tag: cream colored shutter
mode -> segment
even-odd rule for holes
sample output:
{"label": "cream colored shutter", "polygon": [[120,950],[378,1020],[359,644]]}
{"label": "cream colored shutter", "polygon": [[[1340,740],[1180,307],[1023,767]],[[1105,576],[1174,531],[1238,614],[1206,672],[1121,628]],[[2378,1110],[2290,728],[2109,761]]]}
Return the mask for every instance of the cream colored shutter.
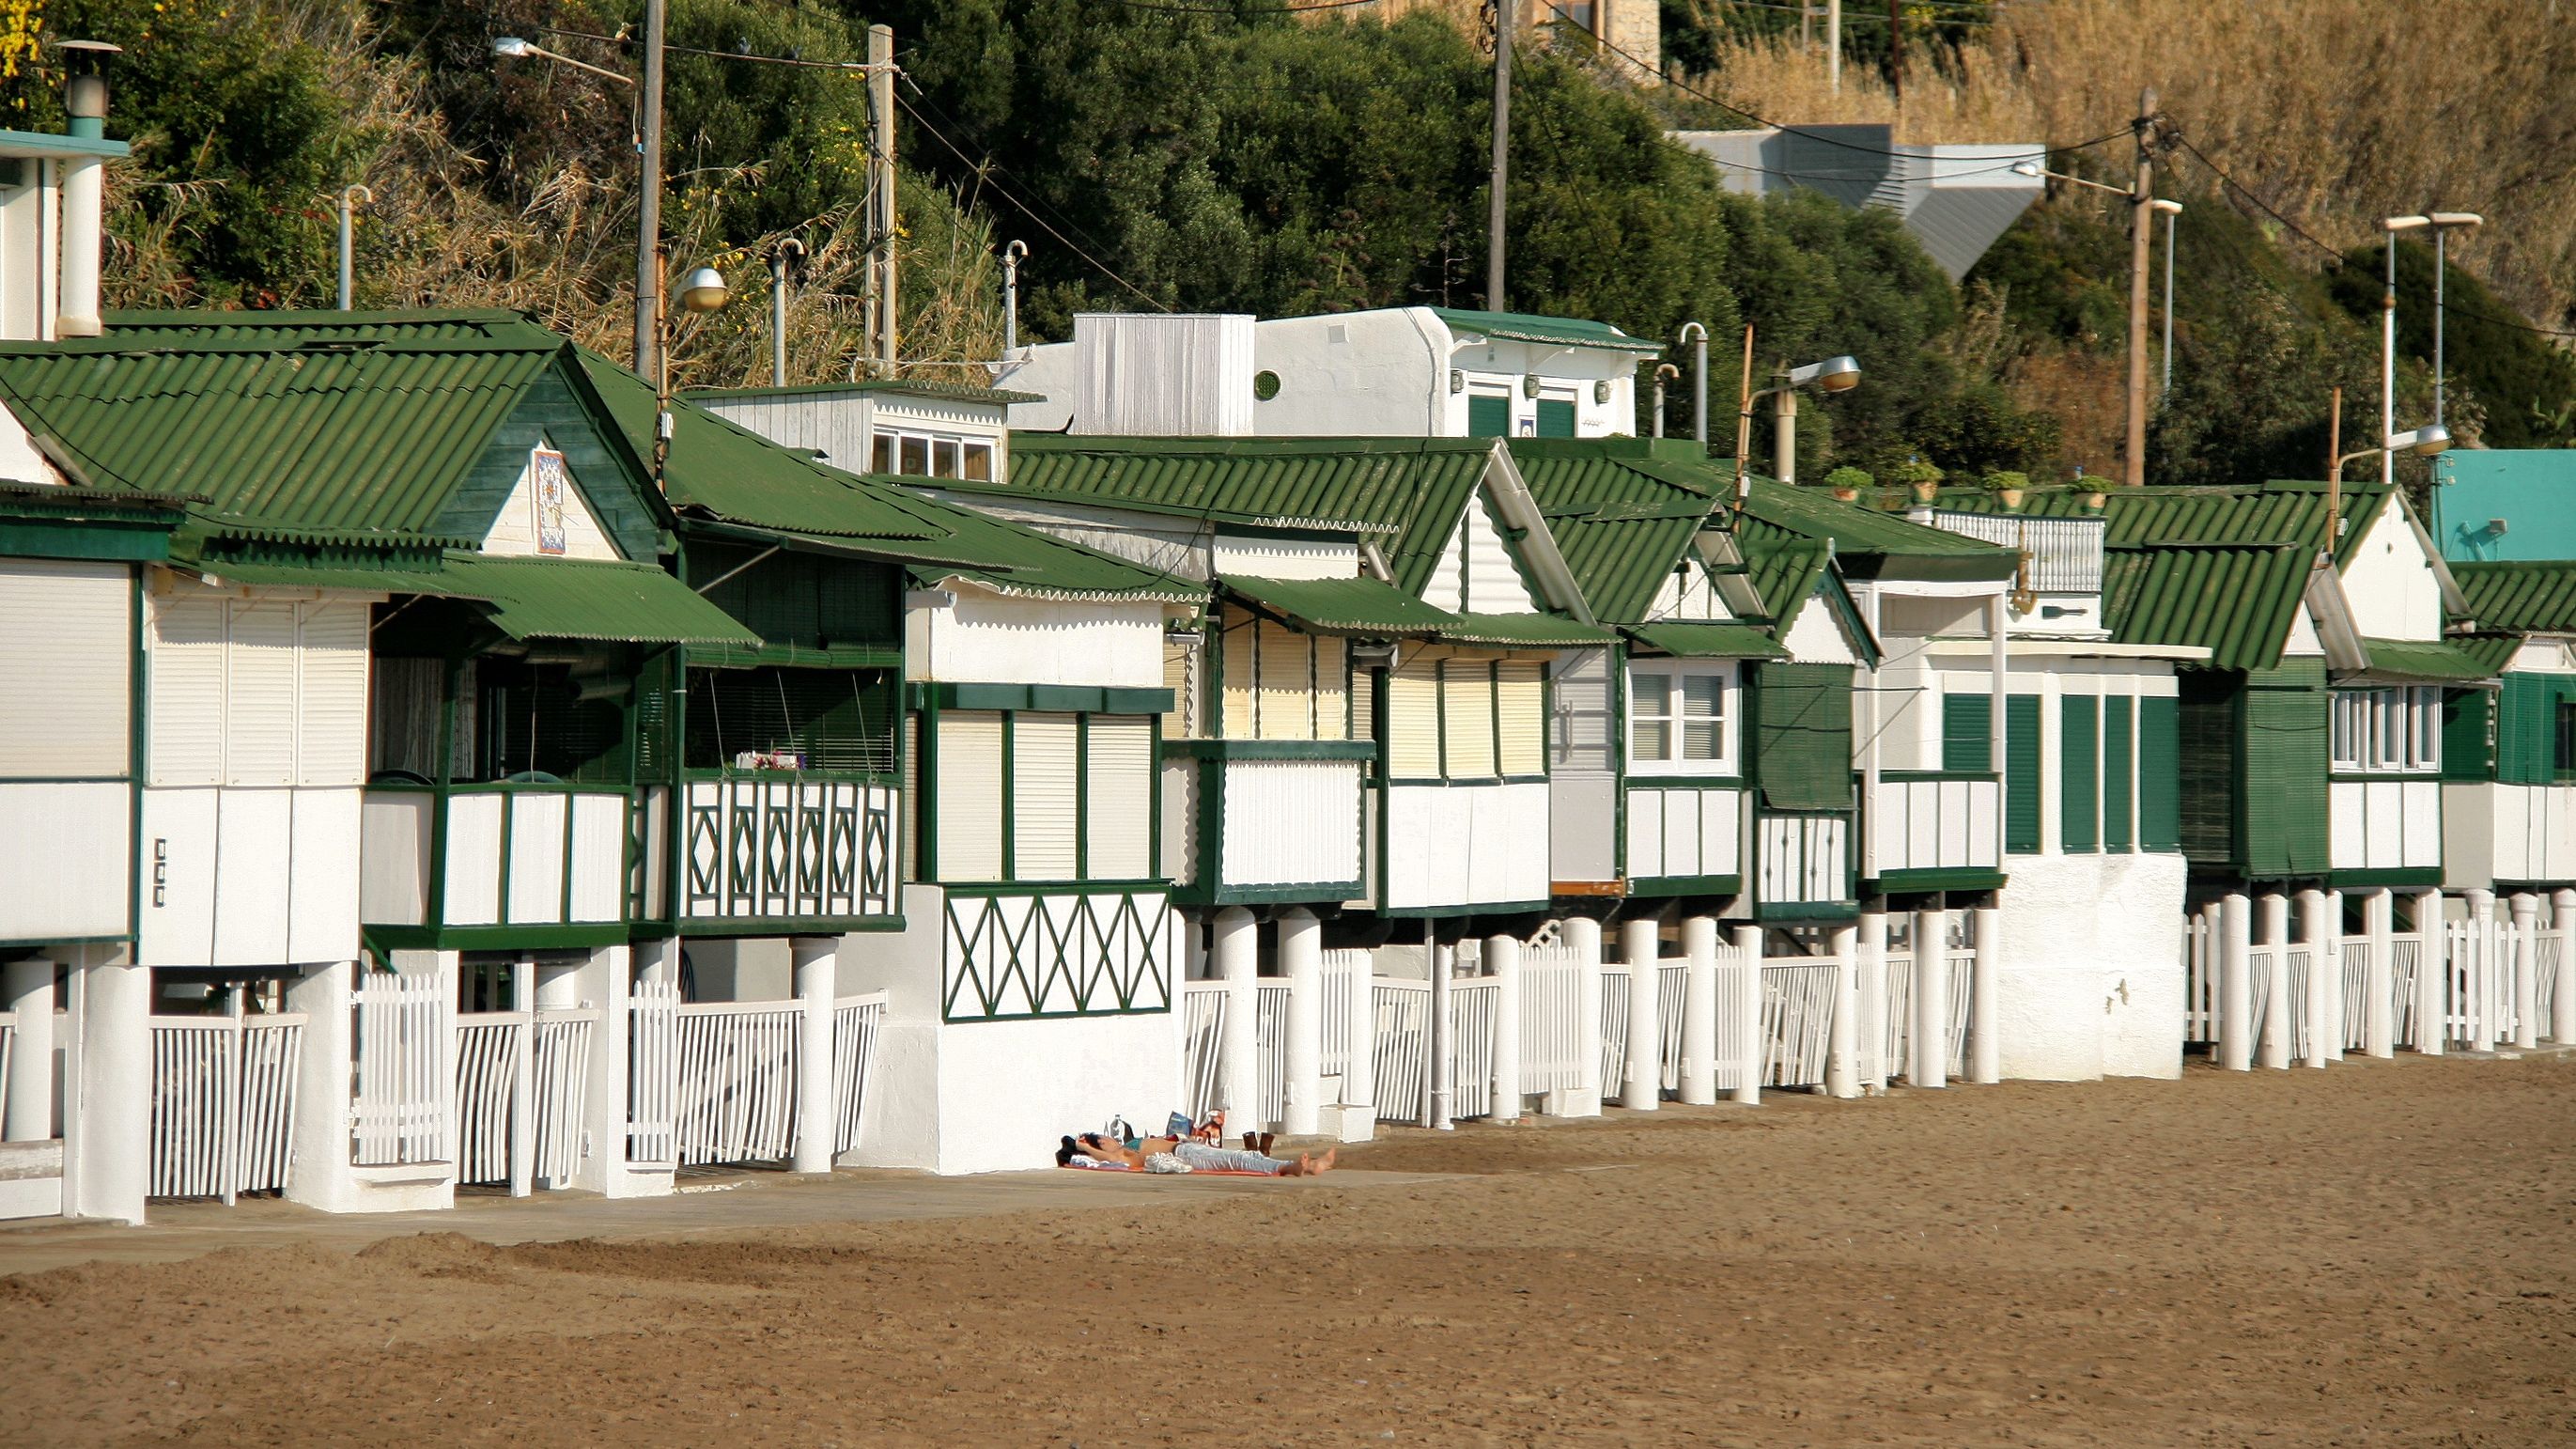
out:
{"label": "cream colored shutter", "polygon": [[1155,806],[1151,722],[1147,717],[1094,715],[1088,724],[1086,874],[1094,880],[1138,880],[1150,877],[1151,813]]}
{"label": "cream colored shutter", "polygon": [[220,596],[203,595],[153,598],[147,635],[148,783],[157,786],[201,786],[222,784],[225,777],[225,665],[228,605]]}
{"label": "cream colored shutter", "polygon": [[1259,713],[1260,739],[1313,739],[1312,647],[1309,637],[1269,620],[1259,624]]}
{"label": "cream colored shutter", "polygon": [[1390,676],[1388,688],[1388,767],[1392,778],[1401,780],[1439,779],[1441,762],[1439,729],[1438,660],[1436,651],[1426,650],[1405,661]]}
{"label": "cream colored shutter", "polygon": [[1222,738],[1247,739],[1256,737],[1256,697],[1254,687],[1258,638],[1251,615],[1230,605],[1223,610],[1221,638],[1222,666]]}
{"label": "cream colored shutter", "polygon": [[1170,738],[1193,738],[1196,734],[1198,712],[1195,685],[1200,648],[1166,642],[1164,646],[1164,687],[1173,694],[1173,708],[1163,715],[1165,735]]}
{"label": "cream colored shutter", "polygon": [[1538,776],[1546,772],[1544,665],[1538,660],[1505,660],[1497,666],[1497,703],[1501,749],[1501,773],[1507,776]]}
{"label": "cream colored shutter", "polygon": [[1350,735],[1347,642],[1340,638],[1317,638],[1315,642],[1315,738],[1329,740],[1345,739]]}
{"label": "cream colored shutter", "polygon": [[938,716],[935,817],[938,838],[937,876],[943,881],[966,882],[999,880],[1002,876],[1002,716],[995,711],[948,712]]}
{"label": "cream colored shutter", "polygon": [[1077,878],[1076,857],[1077,799],[1077,718],[1072,714],[1025,712],[1013,716],[1012,767],[1013,879],[1027,881],[1063,881]]}
{"label": "cream colored shutter", "polygon": [[310,786],[352,786],[364,783],[368,700],[368,643],[371,605],[364,602],[340,601],[303,604],[300,652],[300,743],[297,783]]}
{"label": "cream colored shutter", "polygon": [[1374,669],[1361,668],[1349,672],[1350,705],[1349,712],[1350,738],[1372,741],[1375,737],[1375,693],[1379,674]]}
{"label": "cream colored shutter", "polygon": [[0,661],[5,663],[8,685],[0,688],[0,775],[67,777],[127,775],[131,742],[129,720],[132,643],[129,632],[132,580],[126,565],[0,559]]}
{"label": "cream colored shutter", "polygon": [[1444,668],[1441,686],[1446,777],[1453,779],[1489,778],[1495,774],[1495,721],[1492,664],[1483,660],[1452,660]]}
{"label": "cream colored shutter", "polygon": [[238,786],[275,786],[295,783],[298,733],[297,660],[298,606],[291,602],[264,600],[232,604],[230,645],[225,654],[226,783]]}

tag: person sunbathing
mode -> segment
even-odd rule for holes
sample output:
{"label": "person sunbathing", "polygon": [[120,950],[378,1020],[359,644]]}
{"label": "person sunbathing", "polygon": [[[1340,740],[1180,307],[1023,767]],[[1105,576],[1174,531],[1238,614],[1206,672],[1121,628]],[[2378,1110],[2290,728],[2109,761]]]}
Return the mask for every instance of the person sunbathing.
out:
{"label": "person sunbathing", "polygon": [[1230,1150],[1167,1136],[1143,1139],[1134,1149],[1096,1132],[1065,1140],[1058,1153],[1059,1165],[1069,1165],[1075,1155],[1140,1171],[1149,1170],[1149,1159],[1167,1154],[1192,1171],[1218,1171],[1290,1177],[1311,1177],[1334,1169],[1337,1159],[1337,1149],[1328,1150],[1320,1159],[1306,1153],[1293,1160],[1276,1158],[1254,1151]]}

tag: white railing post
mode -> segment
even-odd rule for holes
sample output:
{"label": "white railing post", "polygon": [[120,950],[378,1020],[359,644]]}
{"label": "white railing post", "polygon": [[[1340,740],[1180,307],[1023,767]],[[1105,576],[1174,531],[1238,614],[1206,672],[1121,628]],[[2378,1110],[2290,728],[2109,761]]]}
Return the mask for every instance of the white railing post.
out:
{"label": "white railing post", "polygon": [[1579,1087],[1569,1095],[1564,1115],[1572,1117],[1598,1116],[1614,1084],[1602,1082],[1599,1064],[1603,1053],[1602,990],[1602,940],[1599,920],[1576,915],[1565,920],[1561,940],[1575,954],[1578,967],[1576,1006]]}
{"label": "white railing post", "polygon": [[1827,1094],[1837,1098],[1852,1098],[1860,1095],[1855,1060],[1858,1026],[1855,993],[1856,929],[1851,926],[1834,927],[1828,938],[1834,986],[1828,998],[1832,1004],[1829,1024],[1826,1081]]}
{"label": "white railing post", "polygon": [[41,958],[10,962],[0,970],[0,988],[15,1019],[14,1038],[7,1066],[5,1118],[0,1118],[0,1141],[39,1142],[53,1138],[54,1047],[53,1036],[56,962]]}
{"label": "white railing post", "polygon": [[1735,1041],[1728,1043],[1727,1052],[1742,1065],[1740,1075],[1731,1095],[1735,1102],[1744,1105],[1759,1105],[1764,1067],[1765,1037],[1762,1019],[1762,963],[1763,933],[1760,927],[1747,925],[1736,928],[1733,934],[1736,970],[1731,983]]}
{"label": "white railing post", "polygon": [[2576,890],[2561,889],[2552,894],[2552,930],[2559,942],[2551,1005],[2551,1039],[2558,1044],[2576,1044]]}
{"label": "white railing post", "polygon": [[2218,1033],[2220,1066],[2230,1070],[2250,1070],[2253,1057],[2251,968],[2252,904],[2243,893],[2231,892],[2223,898],[2221,911],[2219,1028]]}
{"label": "white railing post", "polygon": [[2446,1052],[2448,1040],[2448,994],[2452,935],[2444,915],[2443,892],[2435,889],[2418,894],[2415,915],[2420,945],[2415,987],[2416,1006],[2412,1047],[2421,1054],[2440,1056]]}
{"label": "white railing post", "polygon": [[1454,987],[1455,947],[1436,942],[1436,925],[1425,920],[1425,952],[1429,967],[1427,1083],[1423,1126],[1438,1131],[1454,1130],[1455,1049],[1451,1005]]}
{"label": "white railing post", "polygon": [[1348,1025],[1350,1049],[1343,1076],[1341,1134],[1343,1140],[1367,1141],[1374,1135],[1376,1090],[1375,1032],[1376,1028],[1375,982],[1373,957],[1365,957],[1356,965],[1346,1004],[1350,1017]]}
{"label": "white railing post", "polygon": [[2325,944],[2320,960],[2325,961],[2324,975],[2318,979],[2321,998],[2319,1019],[2327,1026],[2321,1049],[2324,1062],[2342,1062],[2347,1052],[2347,1023],[2346,976],[2344,965],[2346,905],[2344,893],[2338,889],[2323,892],[2324,921],[2322,934]]}
{"label": "white railing post", "polygon": [[1301,908],[1284,912],[1276,922],[1279,971],[1289,984],[1283,1045],[1285,1078],[1282,1130],[1289,1136],[1312,1136],[1321,1130],[1323,1031],[1323,972],[1321,924],[1312,913]]}
{"label": "white railing post", "polygon": [[533,960],[524,957],[511,965],[511,1001],[513,1010],[527,1019],[511,1036],[511,1102],[509,1115],[508,1190],[511,1197],[527,1197],[534,1191],[536,1122],[534,1057],[536,1029],[535,998],[536,969]]}
{"label": "white railing post", "polygon": [[1620,927],[1621,954],[1630,972],[1627,1018],[1627,1048],[1620,1094],[1620,1105],[1633,1110],[1656,1110],[1660,1097],[1659,1021],[1657,979],[1660,948],[1660,929],[1657,920],[1646,918],[1625,920]]}
{"label": "white railing post", "polygon": [[2001,1082],[1999,1018],[1995,979],[1999,972],[2002,929],[2000,909],[1987,905],[1974,911],[1975,936],[1970,977],[1969,1081],[1976,1084],[1995,1084]]}
{"label": "white railing post", "polygon": [[2493,891],[2473,888],[2464,893],[2467,910],[2467,969],[2463,981],[2463,1014],[2468,1018],[2467,1033],[2472,1050],[2491,1051],[2495,1042],[2493,975],[2496,969],[2494,946],[2496,941]]}
{"label": "white railing post", "polygon": [[1888,1004],[1887,919],[1883,911],[1863,908],[1857,919],[1854,992],[1849,1002],[1856,1008],[1855,1037],[1859,1045],[1858,1083],[1864,1091],[1884,1089],[1892,1072],[1886,1049]]}
{"label": "white railing post", "polygon": [[1226,983],[1226,1004],[1222,1021],[1219,1056],[1220,1104],[1235,1130],[1258,1129],[1259,1091],[1257,1017],[1258,924],[1249,910],[1233,906],[1217,912],[1211,923],[1212,942],[1210,956],[1216,977]]}
{"label": "white railing post", "polygon": [[2364,930],[2367,943],[2364,976],[2363,1029],[2365,1055],[2386,1060],[2394,1055],[2396,1029],[2393,892],[2384,887],[2366,891],[2363,902]]}
{"label": "white railing post", "polygon": [[1492,1061],[1493,1090],[1492,1121],[1517,1122],[1522,1115],[1523,1083],[1522,942],[1506,935],[1495,935],[1484,943],[1485,966],[1495,985]]}
{"label": "white railing post", "polygon": [[2537,975],[2539,960],[2538,896],[2528,892],[2517,892],[2511,899],[2513,943],[2513,1004],[2515,1016],[2512,1043],[2518,1049],[2528,1050],[2537,1047],[2538,984]]}
{"label": "white railing post", "polygon": [[2262,966],[2266,974],[2266,1005],[2259,1037],[2261,1064],[2268,1069],[2284,1069],[2289,1065],[2292,1034],[2289,1017],[2288,964],[2289,925],[2287,897],[2275,891],[2258,898],[2259,935],[2265,949]]}
{"label": "white railing post", "polygon": [[1717,1100],[1718,1021],[1717,922],[1712,916],[1690,916],[1682,922],[1682,939],[1687,965],[1683,1008],[1680,1101],[1693,1105],[1711,1105]]}
{"label": "white railing post", "polygon": [[[2326,1010],[2331,997],[2326,985],[2329,978],[2339,979],[2340,963],[2329,955],[2334,936],[2326,919],[2328,894],[2312,887],[2298,893],[2299,935],[2309,959],[2306,1001],[2294,1004],[2305,1010],[2309,1041],[2304,1065],[2321,1069],[2328,1063],[2329,1039],[2340,1039],[2342,1027],[2339,1013],[2330,1017]],[[2289,1024],[2284,1013],[2285,1036]]]}
{"label": "white railing post", "polygon": [[829,1173],[833,1168],[835,1130],[832,1076],[832,1027],[838,984],[837,957],[841,938],[830,936],[799,936],[790,939],[798,1013],[792,1170],[801,1173]]}
{"label": "white railing post", "polygon": [[1938,908],[1915,912],[1913,926],[1914,972],[1911,1001],[1912,1019],[1907,1060],[1909,1085],[1918,1088],[1945,1088],[1948,1062],[1947,1025],[1949,1019],[1947,911]]}

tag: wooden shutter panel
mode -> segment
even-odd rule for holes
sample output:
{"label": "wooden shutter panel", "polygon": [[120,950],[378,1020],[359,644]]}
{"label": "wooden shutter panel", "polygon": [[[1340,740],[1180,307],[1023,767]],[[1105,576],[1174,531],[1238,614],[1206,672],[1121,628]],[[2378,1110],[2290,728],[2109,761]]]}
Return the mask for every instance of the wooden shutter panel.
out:
{"label": "wooden shutter panel", "polygon": [[2446,689],[2443,706],[2442,773],[2445,780],[2482,783],[2495,777],[2495,692],[2484,689]]}
{"label": "wooden shutter panel", "polygon": [[1061,881],[1078,878],[1076,852],[1078,817],[1077,776],[1077,719],[1071,714],[1023,712],[1013,716],[1011,742],[1012,875],[1015,880]]}
{"label": "wooden shutter panel", "polygon": [[0,690],[0,775],[125,777],[129,769],[132,575],[124,564],[12,559],[0,561],[0,618],[8,629],[0,645],[9,680]]}
{"label": "wooden shutter panel", "polygon": [[1314,642],[1315,677],[1315,738],[1329,740],[1340,740],[1350,737],[1350,705],[1347,641],[1340,638],[1316,638]]}
{"label": "wooden shutter panel", "polygon": [[2554,709],[2558,693],[2554,678],[2532,674],[2506,674],[2497,703],[2495,770],[2498,781],[2519,784],[2549,784],[2554,782]]}
{"label": "wooden shutter panel", "polygon": [[1260,738],[1292,740],[1313,739],[1312,651],[1310,638],[1273,621],[1262,620],[1257,629],[1259,661],[1257,721]]}
{"label": "wooden shutter panel", "polygon": [[2132,811],[2134,795],[2134,700],[2128,696],[2106,696],[2103,701],[2103,812],[2105,849],[2125,853],[2135,847]]}
{"label": "wooden shutter panel", "polygon": [[1151,813],[1155,805],[1152,760],[1153,732],[1149,717],[1093,715],[1087,725],[1085,875],[1094,880],[1138,880],[1151,876]]}
{"label": "wooden shutter panel", "polygon": [[1796,810],[1845,810],[1853,804],[1851,697],[1853,669],[1845,665],[1764,663],[1754,668],[1751,695],[1755,733],[1754,770],[1765,803],[1774,808]]}
{"label": "wooden shutter panel", "polygon": [[1168,642],[1164,645],[1164,687],[1173,693],[1174,707],[1163,716],[1165,734],[1172,738],[1191,738],[1195,736],[1198,711],[1194,688],[1201,649]]}
{"label": "wooden shutter panel", "polygon": [[1431,780],[1441,777],[1438,682],[1440,664],[1437,651],[1425,649],[1404,660],[1389,678],[1387,759],[1391,777],[1400,780]]}
{"label": "wooden shutter panel", "polygon": [[2195,669],[2181,674],[2178,713],[2179,782],[2182,850],[2189,859],[2210,863],[2242,864],[2237,842],[2235,805],[2241,749],[2239,726],[2242,676]]}
{"label": "wooden shutter panel", "polygon": [[1572,401],[1556,399],[1541,399],[1535,403],[1535,435],[1542,438],[1573,438],[1576,434],[1576,406]]}
{"label": "wooden shutter panel", "polygon": [[1222,614],[1223,626],[1220,636],[1222,660],[1221,738],[1247,739],[1256,737],[1256,704],[1255,685],[1258,645],[1257,621],[1242,609],[1227,605]]}
{"label": "wooden shutter panel", "polygon": [[2064,851],[2072,854],[2098,850],[2100,814],[2098,759],[2100,699],[2090,696],[2066,696],[2062,701],[2061,750],[2061,832]]}
{"label": "wooden shutter panel", "polygon": [[1507,397],[1482,394],[1470,395],[1468,406],[1468,436],[1482,438],[1508,436],[1510,432],[1511,404]]}
{"label": "wooden shutter panel", "polygon": [[2248,673],[2245,693],[2243,750],[2244,790],[2241,806],[2245,823],[2245,867],[2256,878],[2319,874],[2328,868],[2329,691],[2320,660],[2295,660],[2273,670]]}
{"label": "wooden shutter panel", "polygon": [[1376,736],[1375,709],[1375,696],[1381,673],[1375,669],[1363,668],[1351,671],[1349,678],[1350,694],[1349,718],[1351,739],[1374,740]]}
{"label": "wooden shutter panel", "polygon": [[218,785],[225,776],[225,663],[228,605],[220,596],[154,599],[147,648],[149,783],[158,786]]}
{"label": "wooden shutter panel", "polygon": [[367,734],[370,604],[337,600],[302,605],[299,663],[300,725],[297,783],[309,786],[356,786],[364,783]]}
{"label": "wooden shutter panel", "polygon": [[2180,847],[2180,797],[2179,700],[2163,697],[2142,697],[2138,702],[2137,760],[2139,849],[2154,852],[2173,852]]}
{"label": "wooden shutter panel", "polygon": [[937,717],[936,799],[932,802],[938,837],[937,871],[940,880],[962,882],[1002,879],[1002,716],[995,711],[944,712]]}
{"label": "wooden shutter panel", "polygon": [[1490,778],[1496,774],[1495,703],[1493,664],[1484,660],[1451,660],[1444,666],[1441,688],[1443,756],[1444,775],[1452,779]]}
{"label": "wooden shutter panel", "polygon": [[1500,772],[1507,777],[1532,777],[1546,774],[1544,665],[1537,660],[1508,660],[1497,665],[1497,702],[1500,743]]}
{"label": "wooden shutter panel", "polygon": [[2006,750],[2005,849],[2011,852],[2036,854],[2042,847],[2041,799],[2041,701],[2037,695],[2014,694],[2007,697]]}
{"label": "wooden shutter panel", "polygon": [[297,677],[297,605],[288,601],[235,602],[231,610],[230,645],[225,654],[226,783],[239,786],[289,785],[295,782],[298,726]]}
{"label": "wooden shutter panel", "polygon": [[1944,772],[1981,774],[1993,771],[1991,730],[1992,720],[1992,697],[1984,693],[1945,693],[1942,698],[1943,768]]}

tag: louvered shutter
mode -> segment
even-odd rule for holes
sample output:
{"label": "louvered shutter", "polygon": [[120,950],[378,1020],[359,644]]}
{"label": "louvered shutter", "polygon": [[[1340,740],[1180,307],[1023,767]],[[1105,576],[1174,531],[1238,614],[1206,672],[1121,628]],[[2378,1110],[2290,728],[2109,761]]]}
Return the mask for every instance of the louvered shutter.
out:
{"label": "louvered shutter", "polygon": [[2041,701],[2036,695],[2014,694],[2007,698],[2006,749],[2005,849],[2014,853],[2037,853],[2042,847],[2041,799]]}
{"label": "louvered shutter", "polygon": [[1753,669],[1752,712],[1755,728],[1754,769],[1764,802],[1772,808],[1790,810],[1845,810],[1853,803],[1851,702],[1852,668],[1842,665],[1764,663]]}
{"label": "louvered shutter", "polygon": [[1197,711],[1193,688],[1200,649],[1168,642],[1164,646],[1164,687],[1172,693],[1174,702],[1172,710],[1163,716],[1166,736],[1173,738],[1194,738]]}
{"label": "louvered shutter", "polygon": [[1503,396],[1477,394],[1470,396],[1468,406],[1468,436],[1480,438],[1504,437],[1510,434],[1511,408],[1510,400]]}
{"label": "louvered shutter", "polygon": [[2484,689],[2456,689],[2445,691],[2443,710],[2442,773],[2446,781],[2481,782],[2495,778],[2495,692]]}
{"label": "louvered shutter", "polygon": [[1535,435],[1542,438],[1573,438],[1576,434],[1576,405],[1569,400],[1543,399],[1535,403]]}
{"label": "louvered shutter", "polygon": [[1085,866],[1087,878],[1098,880],[1138,880],[1151,876],[1151,813],[1154,807],[1151,721],[1146,717],[1093,715],[1087,725]]}
{"label": "louvered shutter", "polygon": [[1262,739],[1300,740],[1313,738],[1312,648],[1310,638],[1273,621],[1262,620],[1258,627],[1259,674],[1257,728]]}
{"label": "louvered shutter", "polygon": [[994,711],[946,712],[937,717],[938,742],[934,812],[938,837],[938,873],[940,880],[956,882],[988,881],[1002,879],[1002,716]]}
{"label": "louvered shutter", "polygon": [[1252,616],[1240,609],[1228,605],[1222,613],[1223,627],[1221,634],[1222,674],[1222,713],[1221,738],[1248,739],[1257,737],[1255,681],[1258,649],[1258,628]]}
{"label": "louvered shutter", "polygon": [[154,599],[147,648],[147,676],[149,784],[160,786],[221,785],[225,776],[225,664],[228,605],[220,596]]}
{"label": "louvered shutter", "polygon": [[1059,881],[1077,879],[1077,721],[1071,714],[1024,712],[1013,716],[1011,739],[1012,878],[1025,881]]}
{"label": "louvered shutter", "polygon": [[337,601],[302,604],[300,664],[300,735],[296,783],[308,786],[350,786],[363,784],[367,736],[369,603]]}
{"label": "louvered shutter", "polygon": [[1497,665],[1497,708],[1500,745],[1500,773],[1512,777],[1537,777],[1547,772],[1544,664],[1535,660],[1506,660]]}
{"label": "louvered shutter", "polygon": [[131,575],[125,565],[29,560],[0,560],[0,621],[6,621],[7,635],[0,643],[10,680],[0,691],[0,775],[52,777],[126,776],[130,764]]}
{"label": "louvered shutter", "polygon": [[2244,800],[2246,867],[2255,878],[2320,874],[2328,868],[2329,692],[2321,660],[2299,660],[2247,675],[2244,718]]}
{"label": "louvered shutter", "polygon": [[1340,741],[1351,736],[1347,641],[1339,638],[1318,638],[1314,640],[1315,684],[1315,738]]}
{"label": "louvered shutter", "polygon": [[2164,697],[2148,697],[2138,700],[2137,756],[2139,849],[2153,852],[2172,852],[2180,847],[2180,774],[2178,700]]}
{"label": "louvered shutter", "polygon": [[2510,674],[2504,677],[2497,707],[2495,775],[2501,782],[2519,784],[2549,784],[2554,782],[2554,714],[2558,692],[2551,677],[2533,674]]}
{"label": "louvered shutter", "polygon": [[1492,662],[1480,660],[1451,660],[1444,666],[1441,689],[1443,756],[1444,774],[1452,780],[1492,778],[1496,772],[1494,679]]}
{"label": "louvered shutter", "polygon": [[2242,703],[2242,676],[2208,671],[2187,671],[2181,676],[2178,715],[2179,782],[2182,850],[2192,860],[2240,865],[2235,806],[2242,749],[2238,718]]}
{"label": "louvered shutter", "polygon": [[1376,739],[1375,696],[1381,674],[1375,669],[1361,668],[1350,671],[1349,679],[1349,708],[1350,738],[1362,740]]}
{"label": "louvered shutter", "polygon": [[2133,807],[2135,774],[2134,747],[2134,699],[2115,695],[2103,699],[2103,812],[2105,849],[2122,854],[2134,848]]}
{"label": "louvered shutter", "polygon": [[225,719],[227,761],[226,783],[238,786],[290,785],[295,782],[298,724],[297,677],[297,606],[290,601],[235,602],[231,611],[230,646],[226,652]]}
{"label": "louvered shutter", "polygon": [[2061,831],[2063,850],[2069,853],[2095,852],[2100,845],[2099,748],[2100,700],[2095,696],[2067,696],[2061,700]]}
{"label": "louvered shutter", "polygon": [[1388,768],[1392,778],[1399,780],[1436,780],[1441,774],[1439,675],[1440,665],[1437,651],[1425,649],[1407,659],[1392,673],[1388,685]]}
{"label": "louvered shutter", "polygon": [[1947,693],[1942,696],[1943,767],[1944,772],[1984,774],[1993,770],[1991,731],[1992,717],[1992,698],[1986,693]]}

